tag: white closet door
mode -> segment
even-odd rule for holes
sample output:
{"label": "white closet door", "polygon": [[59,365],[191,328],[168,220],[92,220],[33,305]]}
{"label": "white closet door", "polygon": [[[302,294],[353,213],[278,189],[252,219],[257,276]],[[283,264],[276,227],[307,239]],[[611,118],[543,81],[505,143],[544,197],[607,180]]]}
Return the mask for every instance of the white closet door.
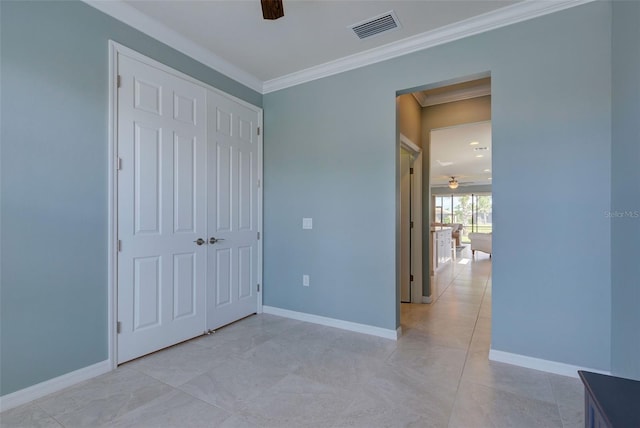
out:
{"label": "white closet door", "polygon": [[118,53],[118,71],[121,83],[118,93],[118,151],[121,167],[118,173],[118,237],[121,249],[118,253],[117,298],[120,332],[118,336],[118,364],[202,334],[206,325],[205,298],[208,245],[193,242],[207,237],[206,90],[207,89]]}
{"label": "white closet door", "polygon": [[208,256],[207,305],[207,329],[215,329],[256,312],[258,304],[258,235],[259,220],[258,191],[258,113],[209,90],[207,95],[208,111],[208,191],[208,237],[210,241]]}

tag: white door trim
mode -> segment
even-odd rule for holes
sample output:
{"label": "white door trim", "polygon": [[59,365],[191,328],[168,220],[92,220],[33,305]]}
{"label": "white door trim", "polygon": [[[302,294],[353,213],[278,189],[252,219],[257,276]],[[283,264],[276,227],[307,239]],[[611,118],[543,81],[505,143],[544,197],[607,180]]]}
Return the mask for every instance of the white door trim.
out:
{"label": "white door trim", "polygon": [[[422,219],[422,161],[423,163],[422,149],[400,132],[400,146],[412,154],[412,161],[411,165],[414,170],[412,185],[412,205],[412,219]],[[422,270],[423,266],[422,259],[422,221],[414,220],[414,226],[411,230],[411,259],[412,273],[414,277],[413,286],[411,288],[411,303],[423,303],[422,292]]]}
{"label": "white door trim", "polygon": [[422,149],[413,142],[407,137],[401,133],[400,134],[400,146],[408,151],[414,156],[416,156],[421,153]]}
{"label": "white door trim", "polygon": [[117,274],[118,270],[117,261],[117,244],[118,232],[117,215],[118,209],[117,196],[117,177],[115,169],[117,165],[116,160],[118,155],[117,150],[117,48],[118,45],[109,39],[108,66],[108,186],[108,281],[107,287],[108,313],[108,361],[112,370],[117,367],[117,350],[115,345],[117,341],[116,321],[117,317]]}
{"label": "white door trim", "polygon": [[258,125],[261,131],[258,137],[258,178],[260,185],[258,192],[258,229],[261,235],[258,245],[258,281],[261,285],[258,294],[257,312],[261,313],[263,309],[262,264],[263,260],[262,229],[263,221],[262,217],[263,197],[263,109],[231,95],[139,53],[116,42],[109,40],[108,74],[109,78],[108,87],[109,96],[108,103],[108,245],[108,338],[108,361],[111,368],[115,369],[117,365],[117,333],[116,329],[117,315],[117,230],[117,199],[118,195],[116,170],[117,166],[117,102],[118,98],[117,87],[117,54],[122,54],[172,75],[193,83],[242,105],[251,110],[256,112],[258,116]]}

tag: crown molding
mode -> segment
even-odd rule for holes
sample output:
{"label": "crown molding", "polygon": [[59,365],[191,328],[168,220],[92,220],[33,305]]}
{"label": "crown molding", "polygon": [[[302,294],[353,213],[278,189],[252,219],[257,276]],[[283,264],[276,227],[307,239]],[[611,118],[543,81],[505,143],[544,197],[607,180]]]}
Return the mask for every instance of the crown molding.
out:
{"label": "crown molding", "polygon": [[87,4],[108,15],[136,29],[217,71],[234,80],[260,93],[263,93],[263,82],[256,77],[223,59],[163,24],[151,18],[129,5],[119,0],[82,0]]}
{"label": "crown molding", "polygon": [[465,100],[490,95],[491,93],[491,87],[489,83],[484,84],[441,93],[433,94],[423,92],[413,93],[412,94],[422,107],[426,107],[453,102]]}
{"label": "crown molding", "polygon": [[262,94],[268,93],[376,63],[492,30],[594,1],[597,0],[525,0],[506,7],[385,45],[289,74],[263,82],[253,75],[225,60],[175,31],[120,0],[82,0],[87,4],[167,45],[236,81]]}
{"label": "crown molding", "polygon": [[425,107],[427,101],[426,100],[426,94],[423,93],[425,92],[420,91],[418,92],[412,92],[411,94],[421,107]]}
{"label": "crown molding", "polygon": [[529,0],[524,1],[490,12],[395,42],[312,67],[264,82],[263,87],[263,94],[272,92],[376,63],[485,32],[591,2],[596,0],[555,0],[551,1]]}

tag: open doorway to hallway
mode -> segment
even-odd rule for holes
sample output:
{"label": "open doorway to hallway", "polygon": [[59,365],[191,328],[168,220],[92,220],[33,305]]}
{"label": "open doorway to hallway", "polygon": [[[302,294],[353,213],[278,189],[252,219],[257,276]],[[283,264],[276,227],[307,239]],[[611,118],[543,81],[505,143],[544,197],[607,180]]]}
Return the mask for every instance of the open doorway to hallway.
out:
{"label": "open doorway to hallway", "polygon": [[[406,237],[413,238],[412,234],[398,233],[398,299],[403,330],[412,329],[416,315],[430,310],[440,298],[461,304],[482,306],[489,316],[491,304],[490,283],[491,252],[472,251],[471,241],[475,233],[490,233],[491,223],[492,178],[491,169],[491,79],[487,76],[438,85],[430,85],[421,90],[413,89],[397,97],[397,116],[399,147],[401,138],[408,138],[419,146],[423,157],[422,170],[422,215],[418,222],[422,228],[419,246],[422,250],[422,285],[409,281],[416,278],[414,266],[407,260],[412,260],[410,252],[415,246],[413,241],[407,242]],[[402,152],[399,150],[398,163],[398,231],[402,232],[403,217],[402,202]],[[423,292],[420,299],[410,299],[411,305],[407,304],[407,295],[400,286],[408,282]],[[430,325],[440,324],[433,318],[440,310],[433,310],[429,320]],[[429,303],[423,307],[413,307],[417,303]],[[485,297],[487,283],[490,291]],[[405,268],[410,265],[408,276]]]}

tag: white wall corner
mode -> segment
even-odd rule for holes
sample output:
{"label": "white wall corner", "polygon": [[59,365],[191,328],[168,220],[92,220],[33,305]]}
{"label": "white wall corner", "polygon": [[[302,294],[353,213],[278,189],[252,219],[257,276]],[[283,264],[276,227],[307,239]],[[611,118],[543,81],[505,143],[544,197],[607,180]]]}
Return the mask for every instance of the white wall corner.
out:
{"label": "white wall corner", "polygon": [[394,330],[347,321],[311,314],[284,309],[265,305],[262,313],[274,315],[297,320],[341,329],[375,336],[393,340],[397,340],[401,334],[401,326]]}
{"label": "white wall corner", "polygon": [[20,390],[4,395],[0,397],[0,412],[2,412],[43,397],[50,394],[79,383],[109,372],[113,369],[111,360],[105,360],[103,361],[74,371]]}
{"label": "white wall corner", "polygon": [[610,372],[596,369],[589,368],[543,359],[496,350],[491,347],[489,354],[489,360],[513,365],[545,372],[560,375],[571,377],[578,378],[578,370],[583,370],[603,374],[610,375]]}

